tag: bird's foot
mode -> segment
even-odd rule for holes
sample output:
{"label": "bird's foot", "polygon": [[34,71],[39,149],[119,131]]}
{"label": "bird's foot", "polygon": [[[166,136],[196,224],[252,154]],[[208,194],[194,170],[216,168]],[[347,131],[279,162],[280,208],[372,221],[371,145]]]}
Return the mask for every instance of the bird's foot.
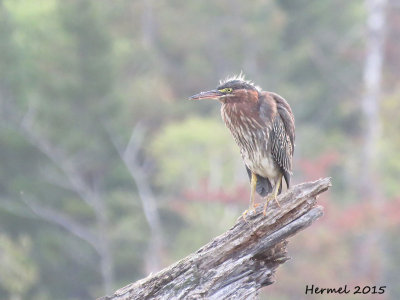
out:
{"label": "bird's foot", "polygon": [[281,206],[277,198],[277,195],[275,194],[271,194],[266,197],[265,205],[264,203],[263,215],[266,216],[266,212],[268,207],[268,203],[272,200],[275,200],[279,208],[281,208]]}
{"label": "bird's foot", "polygon": [[246,216],[249,210],[248,209],[246,210],[242,213],[242,217],[245,222],[247,222]]}
{"label": "bird's foot", "polygon": [[266,216],[266,209],[267,211],[269,201],[271,200],[270,197],[267,197],[265,204],[264,203],[263,215]]}
{"label": "bird's foot", "polygon": [[246,221],[247,223],[246,216],[249,212],[249,211],[253,213],[257,212],[256,211],[256,209],[259,205],[259,203],[255,203],[248,208],[248,209],[243,212],[242,216],[245,222]]}

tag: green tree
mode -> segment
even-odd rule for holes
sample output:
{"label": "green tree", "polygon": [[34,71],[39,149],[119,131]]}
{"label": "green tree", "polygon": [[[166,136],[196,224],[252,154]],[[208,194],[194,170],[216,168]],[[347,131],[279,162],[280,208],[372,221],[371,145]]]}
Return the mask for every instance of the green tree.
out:
{"label": "green tree", "polygon": [[28,292],[38,280],[38,275],[37,268],[33,261],[29,258],[31,251],[32,244],[30,238],[27,236],[21,236],[18,240],[14,241],[3,233],[0,233],[0,268],[2,271],[0,274],[0,288],[8,299],[19,300],[17,299],[22,299],[27,296]]}

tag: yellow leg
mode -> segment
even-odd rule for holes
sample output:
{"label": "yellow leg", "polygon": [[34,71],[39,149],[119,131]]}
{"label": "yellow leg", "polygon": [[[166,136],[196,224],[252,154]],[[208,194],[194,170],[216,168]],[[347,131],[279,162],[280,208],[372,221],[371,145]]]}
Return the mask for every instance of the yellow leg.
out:
{"label": "yellow leg", "polygon": [[257,182],[257,178],[256,174],[252,173],[251,180],[251,191],[250,198],[249,209],[245,211],[242,215],[244,220],[246,220],[246,216],[249,210],[251,210],[255,212],[255,209],[256,207],[254,199],[256,187]]}
{"label": "yellow leg", "polygon": [[264,203],[264,208],[263,212],[264,216],[266,215],[266,211],[268,206],[269,200],[270,202],[273,198],[275,200],[279,207],[280,207],[279,201],[277,199],[278,192],[280,187],[282,183],[282,175],[283,174],[279,175],[278,180],[277,180],[274,188],[271,194],[269,194],[266,198],[265,205]]}
{"label": "yellow leg", "polygon": [[255,211],[255,203],[254,199],[256,188],[257,181],[257,177],[256,174],[252,173],[251,182],[251,193],[250,198],[249,209],[253,209],[251,210]]}

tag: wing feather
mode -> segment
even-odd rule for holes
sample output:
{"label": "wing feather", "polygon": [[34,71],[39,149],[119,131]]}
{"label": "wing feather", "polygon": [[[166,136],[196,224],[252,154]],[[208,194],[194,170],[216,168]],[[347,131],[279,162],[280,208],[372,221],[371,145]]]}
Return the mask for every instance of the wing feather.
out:
{"label": "wing feather", "polygon": [[290,107],[286,100],[277,94],[271,93],[271,94],[277,105],[277,114],[273,121],[270,137],[271,153],[277,164],[281,167],[288,187],[290,184],[290,176],[292,173],[292,159],[294,150],[295,132],[294,116],[293,115]]}

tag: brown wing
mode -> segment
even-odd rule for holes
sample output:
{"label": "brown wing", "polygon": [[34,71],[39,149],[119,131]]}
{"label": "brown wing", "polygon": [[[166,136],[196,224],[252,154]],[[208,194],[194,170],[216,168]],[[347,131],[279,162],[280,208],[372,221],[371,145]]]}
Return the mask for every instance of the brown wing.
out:
{"label": "brown wing", "polygon": [[280,96],[274,93],[270,93],[277,105],[277,114],[273,121],[272,128],[269,141],[271,145],[271,151],[276,163],[282,168],[283,174],[288,187],[290,184],[290,176],[292,173],[292,159],[294,150],[295,132],[294,116],[288,103]]}

